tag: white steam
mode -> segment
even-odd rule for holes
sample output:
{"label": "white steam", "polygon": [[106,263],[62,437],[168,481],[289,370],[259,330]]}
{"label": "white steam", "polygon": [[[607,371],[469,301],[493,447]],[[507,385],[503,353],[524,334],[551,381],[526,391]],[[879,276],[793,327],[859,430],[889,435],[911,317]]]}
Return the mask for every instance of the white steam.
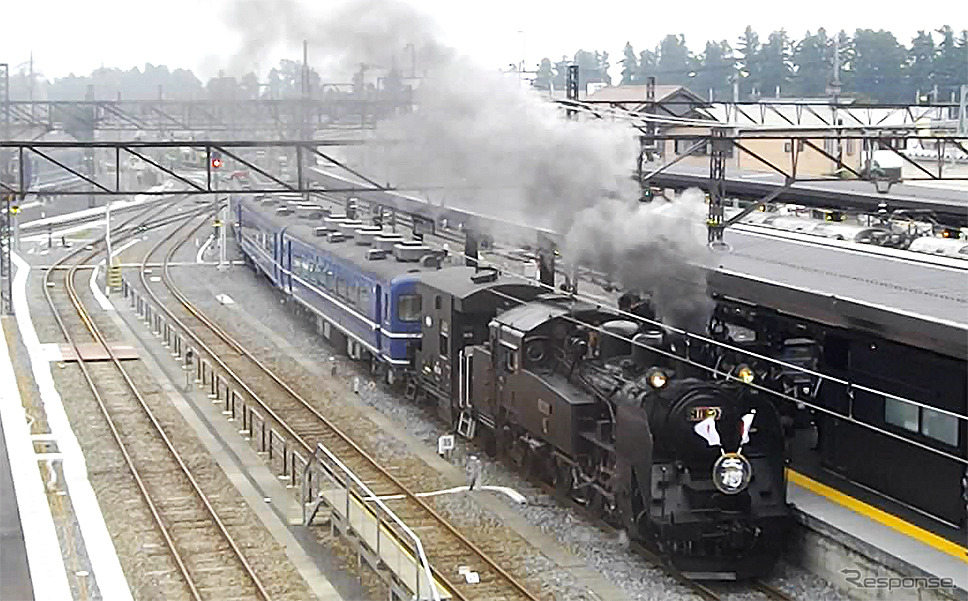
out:
{"label": "white steam", "polygon": [[567,233],[566,259],[609,272],[627,288],[649,291],[663,319],[678,325],[697,325],[709,310],[703,271],[693,264],[702,263],[707,252],[704,240],[695,233],[704,212],[700,194],[687,194],[670,202],[637,203],[638,187],[630,178],[638,150],[634,134],[626,125],[600,120],[566,121],[557,108],[511,78],[481,68],[438,42],[433,20],[397,0],[351,0],[313,19],[294,1],[237,0],[229,20],[243,37],[242,52],[233,59],[233,65],[246,69],[278,45],[296,46],[308,38],[313,62],[325,82],[357,69],[361,63],[386,69],[396,60],[409,65],[408,45],[413,45],[422,79],[415,93],[416,111],[380,124],[379,136],[393,142],[366,147],[354,161],[366,174],[402,189],[435,189],[431,197],[486,214]]}

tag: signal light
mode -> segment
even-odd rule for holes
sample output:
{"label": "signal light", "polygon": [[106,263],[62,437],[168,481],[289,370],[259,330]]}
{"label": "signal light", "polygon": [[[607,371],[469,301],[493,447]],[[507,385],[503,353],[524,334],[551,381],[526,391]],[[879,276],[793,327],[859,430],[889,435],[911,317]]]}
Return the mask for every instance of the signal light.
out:
{"label": "signal light", "polygon": [[954,228],[944,228],[941,233],[943,238],[954,239],[959,239],[961,236],[960,231]]}
{"label": "signal light", "polygon": [[221,153],[218,151],[211,151],[211,165],[213,169],[219,169],[222,165]]}

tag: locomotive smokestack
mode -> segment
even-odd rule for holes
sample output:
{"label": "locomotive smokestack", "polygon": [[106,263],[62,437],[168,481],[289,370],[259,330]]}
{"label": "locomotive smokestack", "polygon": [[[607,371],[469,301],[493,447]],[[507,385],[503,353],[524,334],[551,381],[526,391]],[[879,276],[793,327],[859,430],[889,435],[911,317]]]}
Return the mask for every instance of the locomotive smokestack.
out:
{"label": "locomotive smokestack", "polygon": [[464,247],[465,265],[474,267],[476,271],[478,267],[479,239],[477,233],[473,230],[467,228],[465,231],[465,240]]}
{"label": "locomotive smokestack", "polygon": [[545,235],[539,232],[538,237],[538,273],[540,283],[545,286],[550,286],[553,290],[555,283],[555,242]]}

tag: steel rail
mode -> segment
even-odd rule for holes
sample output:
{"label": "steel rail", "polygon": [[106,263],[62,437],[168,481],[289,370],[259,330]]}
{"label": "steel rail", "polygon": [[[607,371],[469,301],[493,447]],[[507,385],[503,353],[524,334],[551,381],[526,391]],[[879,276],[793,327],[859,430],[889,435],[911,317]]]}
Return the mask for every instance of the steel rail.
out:
{"label": "steel rail", "polygon": [[[252,580],[260,596],[267,601],[271,599],[252,567],[245,558],[184,461],[176,450],[112,348],[85,308],[74,285],[74,277],[79,267],[93,258],[100,251],[94,250],[79,262],[71,265],[64,281],[69,298],[79,317],[95,341],[102,345],[113,363],[187,478],[225,539]],[[79,349],[76,337],[70,333],[60,312],[55,305],[50,291],[53,286],[49,277],[55,270],[48,270],[44,279],[45,296],[61,331],[67,341],[71,344],[84,377],[91,390],[132,475],[194,599],[202,601],[202,597],[168,528],[164,523],[157,506],[148,490],[144,480],[135,463],[101,394],[97,388]],[[60,259],[54,266],[60,266],[83,252],[84,246]],[[129,224],[148,213],[150,209],[125,222],[122,226]],[[124,231],[128,235],[138,232],[139,228],[135,227]]]}
{"label": "steel rail", "polygon": [[[177,249],[189,239],[194,231],[190,231],[168,251],[163,262],[162,280],[165,286],[185,309],[233,349],[242,349],[240,355],[244,357],[308,411],[343,443],[401,491],[407,499],[414,503],[446,529],[448,533],[469,549],[519,593],[527,599],[537,601],[537,597],[448,521],[365,451],[350,437],[294,390],[273,371],[223,329],[197,309],[172,281],[167,266]],[[173,322],[179,326],[240,388],[311,457],[315,448],[301,436],[247,384],[239,374],[225,363],[219,355],[167,307],[148,283],[143,270],[140,281],[148,294]],[[433,574],[459,599],[467,599],[450,581],[435,569]],[[162,240],[146,254],[146,261],[166,242]]]}

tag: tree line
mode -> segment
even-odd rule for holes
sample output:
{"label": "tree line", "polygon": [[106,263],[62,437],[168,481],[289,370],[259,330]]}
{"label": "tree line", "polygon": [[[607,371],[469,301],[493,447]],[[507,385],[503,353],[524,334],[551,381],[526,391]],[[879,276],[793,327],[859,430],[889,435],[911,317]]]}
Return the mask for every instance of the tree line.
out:
{"label": "tree line", "polygon": [[[104,67],[95,70],[89,75],[74,75],[48,80],[42,75],[35,73],[32,91],[30,83],[30,75],[24,67],[9,75],[10,100],[118,100],[152,100],[156,99],[177,100],[195,100],[206,99],[224,101],[259,99],[296,99],[302,97],[302,62],[283,59],[260,81],[253,71],[239,77],[219,75],[203,83],[191,70],[178,68],[171,71],[167,66],[146,64],[142,70],[136,67],[128,70]],[[367,93],[378,87],[383,91],[399,91],[403,86],[403,78],[396,66],[379,77],[362,67],[342,89],[357,93]],[[311,67],[307,71],[308,94],[315,99],[332,92],[323,82],[319,73]]]}
{"label": "tree line", "polygon": [[[839,55],[841,94],[865,102],[904,103],[957,101],[960,85],[968,84],[968,30],[957,32],[947,25],[939,29],[919,32],[907,47],[885,30],[857,29],[852,36],[843,31],[831,35],[823,28],[795,40],[783,29],[771,33],[763,40],[749,25],[732,45],[728,40],[707,41],[704,50],[698,54],[689,49],[683,34],[668,34],[652,49],[636,52],[630,42],[626,43],[622,55],[620,84],[641,84],[654,76],[657,84],[683,85],[705,98],[732,100],[736,84],[740,101],[776,97],[826,97],[834,72],[835,55]],[[571,60],[566,56],[556,63],[545,57],[539,65],[533,81],[535,88],[560,90],[565,88],[567,65],[579,64],[580,90],[590,83],[611,84],[609,52],[578,50]]]}

